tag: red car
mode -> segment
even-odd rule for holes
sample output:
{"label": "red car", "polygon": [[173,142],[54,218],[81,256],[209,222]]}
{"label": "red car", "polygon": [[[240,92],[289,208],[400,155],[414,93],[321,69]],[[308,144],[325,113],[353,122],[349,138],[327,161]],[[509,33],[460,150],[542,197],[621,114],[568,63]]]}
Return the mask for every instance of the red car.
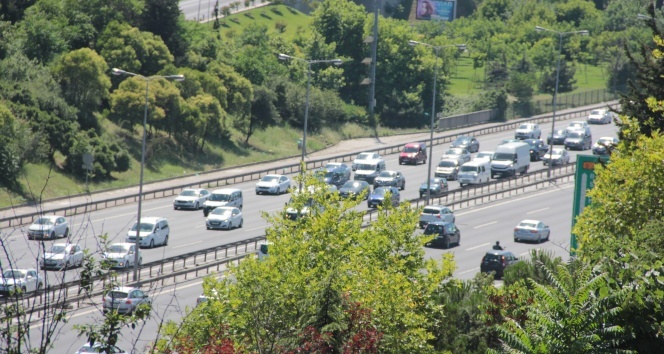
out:
{"label": "red car", "polygon": [[410,143],[406,144],[400,154],[399,159],[399,165],[406,163],[417,164],[421,162],[425,164],[427,160],[426,145],[424,142],[418,142],[414,143]]}

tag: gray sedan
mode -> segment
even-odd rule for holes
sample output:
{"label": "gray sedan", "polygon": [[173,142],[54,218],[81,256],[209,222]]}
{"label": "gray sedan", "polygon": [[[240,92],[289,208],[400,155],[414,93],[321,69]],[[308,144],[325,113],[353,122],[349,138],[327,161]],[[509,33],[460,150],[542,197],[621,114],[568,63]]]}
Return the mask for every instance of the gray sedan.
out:
{"label": "gray sedan", "polygon": [[540,221],[536,220],[523,220],[515,227],[514,232],[514,242],[523,241],[534,241],[540,243],[544,240],[549,240],[550,236],[550,231],[549,226]]}
{"label": "gray sedan", "polygon": [[375,188],[383,186],[392,186],[404,191],[406,182],[405,178],[401,172],[397,171],[382,171],[374,180],[373,186],[375,190]]}
{"label": "gray sedan", "polygon": [[441,156],[441,160],[446,159],[456,159],[462,164],[471,160],[472,159],[472,155],[468,152],[468,150],[460,148],[450,148]]}
{"label": "gray sedan", "polygon": [[546,153],[546,155],[542,159],[544,165],[548,165],[550,163],[553,165],[561,165],[569,163],[570,159],[570,156],[567,150],[565,149],[556,148]]}

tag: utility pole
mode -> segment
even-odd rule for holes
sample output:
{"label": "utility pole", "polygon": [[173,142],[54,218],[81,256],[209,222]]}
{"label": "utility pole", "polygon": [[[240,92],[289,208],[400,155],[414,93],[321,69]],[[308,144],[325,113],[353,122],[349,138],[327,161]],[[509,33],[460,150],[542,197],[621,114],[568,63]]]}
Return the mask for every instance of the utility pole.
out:
{"label": "utility pole", "polygon": [[374,12],[373,35],[371,60],[370,77],[369,109],[369,121],[373,127],[376,140],[380,142],[378,131],[378,123],[375,117],[375,102],[376,104],[375,95],[376,69],[378,33],[378,22],[379,16],[380,0],[374,0]]}

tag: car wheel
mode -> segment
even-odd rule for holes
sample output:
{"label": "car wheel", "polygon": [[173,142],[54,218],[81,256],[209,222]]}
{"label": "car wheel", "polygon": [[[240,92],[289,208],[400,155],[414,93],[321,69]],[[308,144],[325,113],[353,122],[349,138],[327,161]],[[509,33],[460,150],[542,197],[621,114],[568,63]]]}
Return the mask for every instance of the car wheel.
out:
{"label": "car wheel", "polygon": [[537,239],[536,243],[539,244],[542,242],[541,235],[542,234],[539,234]]}
{"label": "car wheel", "polygon": [[460,245],[460,234],[457,240],[456,245],[458,248]]}
{"label": "car wheel", "polygon": [[545,241],[547,241],[548,242],[550,238],[550,231],[547,235],[547,238],[546,236]]}
{"label": "car wheel", "polygon": [[520,241],[516,238],[514,238],[514,242],[516,243]]}
{"label": "car wheel", "polygon": [[404,189],[405,191],[405,185],[406,185],[405,181],[404,181],[401,187],[402,192]]}
{"label": "car wheel", "polygon": [[56,236],[54,231],[53,231],[50,236],[51,239],[54,240]]}
{"label": "car wheel", "polygon": [[69,230],[70,229],[66,228],[65,232],[64,232],[62,237],[64,238],[68,238],[69,234]]}
{"label": "car wheel", "polygon": [[240,223],[238,227],[238,228],[242,228],[243,226],[243,219],[241,219]]}
{"label": "car wheel", "polygon": [[450,239],[448,236],[445,241],[445,248],[448,249],[450,248]]}
{"label": "car wheel", "polygon": [[281,194],[281,190],[279,186],[276,193],[277,195]]}
{"label": "car wheel", "polygon": [[229,222],[228,230],[232,230],[233,229],[233,225],[232,222]]}
{"label": "car wheel", "polygon": [[211,229],[209,225],[208,227],[206,224],[206,229],[209,230]]}
{"label": "car wheel", "polygon": [[126,261],[124,267],[125,270],[128,270],[129,268],[129,263],[130,262]]}
{"label": "car wheel", "polygon": [[163,246],[167,246],[168,244],[169,235],[166,235],[165,240],[164,238]]}
{"label": "car wheel", "polygon": [[68,270],[71,266],[71,264],[69,260],[65,263],[65,264],[63,268],[63,270]]}
{"label": "car wheel", "polygon": [[426,164],[427,163],[427,159],[426,158],[423,160],[423,164]]}
{"label": "car wheel", "polygon": [[154,248],[154,239],[151,239],[149,244],[149,248]]}
{"label": "car wheel", "polygon": [[399,160],[399,165],[402,165],[403,163],[403,161],[401,160]]}
{"label": "car wheel", "polygon": [[200,209],[199,204],[197,201],[194,206],[195,211],[196,210],[199,210]]}

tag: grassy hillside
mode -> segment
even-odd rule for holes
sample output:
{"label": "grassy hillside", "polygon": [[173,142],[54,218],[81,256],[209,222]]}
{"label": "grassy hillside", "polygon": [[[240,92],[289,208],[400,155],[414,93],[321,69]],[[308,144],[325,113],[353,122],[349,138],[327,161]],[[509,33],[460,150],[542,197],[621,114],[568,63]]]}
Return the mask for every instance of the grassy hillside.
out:
{"label": "grassy hillside", "polygon": [[251,24],[267,25],[268,30],[274,33],[279,33],[286,41],[291,41],[298,36],[303,37],[307,37],[310,31],[311,17],[293,8],[283,5],[267,5],[233,14],[225,18],[220,18],[220,31],[224,37],[232,36],[242,31],[243,28]]}

